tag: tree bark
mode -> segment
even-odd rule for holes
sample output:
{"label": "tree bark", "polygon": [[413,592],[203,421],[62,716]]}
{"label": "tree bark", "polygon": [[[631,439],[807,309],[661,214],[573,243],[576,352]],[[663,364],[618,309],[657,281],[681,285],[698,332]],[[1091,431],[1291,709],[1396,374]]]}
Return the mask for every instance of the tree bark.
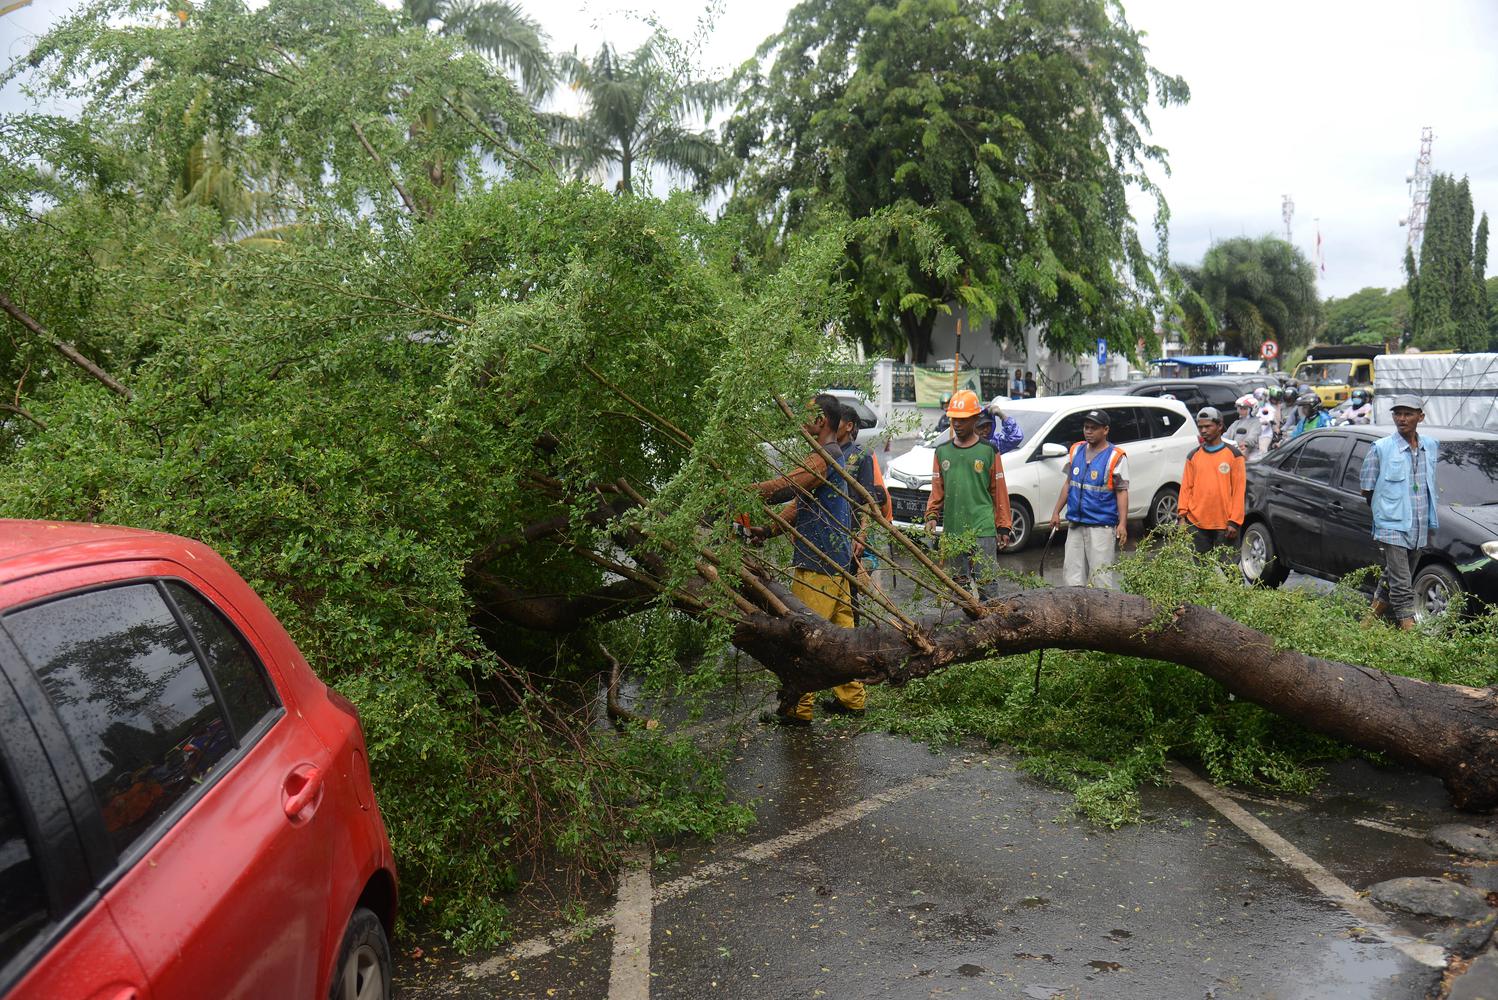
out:
{"label": "tree bark", "polygon": [[959,663],[1047,648],[1087,649],[1167,661],[1191,668],[1221,683],[1230,692],[1307,727],[1364,749],[1382,752],[1440,777],[1457,808],[1485,811],[1498,807],[1498,698],[1493,690],[1433,683],[1277,648],[1271,638],[1213,611],[1189,605],[1176,609],[1157,625],[1158,609],[1144,598],[1091,588],[1044,588],[990,603],[988,615],[976,621],[927,618],[919,622],[932,650],[916,650],[894,629],[869,624],[856,629],[838,629],[790,600],[791,615],[756,614],[736,629],[734,643],[781,679],[783,700],[850,680],[902,683]]}
{"label": "tree bark", "polygon": [[54,337],[33,318],[9,299],[4,293],[0,291],[0,307],[30,332],[47,342],[70,362],[115,393],[129,401],[132,397],[130,390],[114,379],[100,367],[85,357],[70,343]]}

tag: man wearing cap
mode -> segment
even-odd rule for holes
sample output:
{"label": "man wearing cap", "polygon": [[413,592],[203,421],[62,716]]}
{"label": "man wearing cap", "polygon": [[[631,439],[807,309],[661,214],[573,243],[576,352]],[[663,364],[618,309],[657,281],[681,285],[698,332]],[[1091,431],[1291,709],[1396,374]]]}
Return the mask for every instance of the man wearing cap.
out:
{"label": "man wearing cap", "polygon": [[1204,554],[1217,545],[1235,540],[1244,518],[1245,486],[1245,459],[1238,449],[1223,440],[1223,417],[1218,409],[1207,405],[1198,412],[1196,419],[1201,444],[1188,455],[1183,472],[1179,496],[1178,521],[1192,530],[1196,551]]}
{"label": "man wearing cap", "polygon": [[1414,628],[1414,597],[1412,578],[1420,550],[1426,546],[1430,533],[1438,529],[1436,464],[1438,446],[1435,440],[1418,436],[1417,427],[1424,418],[1423,403],[1415,394],[1400,394],[1392,400],[1392,415],[1396,432],[1375,442],[1363,462],[1359,484],[1372,513],[1373,536],[1383,550],[1383,573],[1373,599],[1372,612],[1379,617],[1391,611],[1401,630]]}
{"label": "man wearing cap", "polygon": [[[838,627],[853,628],[848,568],[851,560],[854,531],[847,484],[819,453],[813,453],[794,469],[775,479],[753,484],[750,488],[767,501],[789,493],[793,498],[780,513],[780,520],[794,525],[792,594],[816,614]],[[839,467],[846,463],[838,442],[838,432],[842,423],[842,405],[836,397],[822,392],[807,407],[808,419],[803,428]],[[782,705],[760,717],[763,722],[794,726],[809,726],[812,720],[814,695],[808,691],[793,705]],[[839,710],[861,715],[865,707],[865,692],[863,683],[854,681],[832,688]],[[770,527],[757,526],[751,529],[751,537],[758,540],[780,533],[781,527],[778,521]]]}
{"label": "man wearing cap", "polygon": [[991,442],[980,438],[976,428],[983,409],[975,392],[964,389],[953,396],[947,411],[953,432],[952,439],[937,446],[933,461],[932,489],[925,516],[926,530],[933,535],[939,518],[949,539],[970,538],[976,549],[952,556],[952,565],[959,582],[977,581],[981,601],[996,597],[997,551],[1009,545],[1011,522],[1010,505],[999,453]]}
{"label": "man wearing cap", "polygon": [[1066,510],[1069,526],[1065,549],[1064,581],[1067,586],[1084,586],[1095,577],[1101,586],[1118,589],[1112,568],[1117,550],[1127,539],[1128,481],[1127,458],[1123,450],[1108,442],[1110,419],[1107,410],[1095,409],[1085,413],[1082,429],[1084,440],[1073,445],[1067,459],[1067,483],[1058,497],[1050,522],[1053,531],[1060,526],[1061,511]]}

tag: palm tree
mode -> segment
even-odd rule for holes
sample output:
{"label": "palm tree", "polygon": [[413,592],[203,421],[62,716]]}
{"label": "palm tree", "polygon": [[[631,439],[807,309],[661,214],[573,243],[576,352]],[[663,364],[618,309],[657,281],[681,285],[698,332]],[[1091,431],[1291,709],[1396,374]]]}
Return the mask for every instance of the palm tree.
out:
{"label": "palm tree", "polygon": [[1180,298],[1188,341],[1201,347],[1220,340],[1225,349],[1256,357],[1261,341],[1275,338],[1283,351],[1295,345],[1308,343],[1319,323],[1321,307],[1315,284],[1315,270],[1299,249],[1277,237],[1269,236],[1257,238],[1235,238],[1216,244],[1207,251],[1199,268],[1176,264],[1176,270],[1190,294]]}
{"label": "palm tree", "polygon": [[666,56],[670,44],[658,33],[632,52],[622,55],[606,43],[590,61],[573,52],[559,56],[559,70],[584,101],[578,117],[560,117],[554,125],[562,158],[582,177],[617,166],[620,172],[617,191],[633,194],[635,171],[655,165],[704,185],[721,154],[712,133],[688,129],[682,122],[698,115],[708,116],[727,98],[722,83],[684,81],[674,74]]}
{"label": "palm tree", "polygon": [[555,71],[546,44],[547,39],[536,21],[525,15],[518,5],[504,0],[403,0],[403,10],[411,22],[463,43],[466,47],[489,57],[502,67],[516,74],[526,94],[536,100],[549,92],[555,80]]}

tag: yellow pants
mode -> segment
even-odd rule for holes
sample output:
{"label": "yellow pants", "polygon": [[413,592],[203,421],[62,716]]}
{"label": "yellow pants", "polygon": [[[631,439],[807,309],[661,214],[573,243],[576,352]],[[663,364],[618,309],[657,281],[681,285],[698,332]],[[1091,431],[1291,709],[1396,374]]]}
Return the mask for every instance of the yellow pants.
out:
{"label": "yellow pants", "polygon": [[[792,594],[812,611],[838,627],[853,628],[853,621],[849,585],[845,577],[826,574],[798,567],[793,570]],[[832,687],[833,693],[844,706],[855,711],[864,710],[866,700],[865,686],[860,680]],[[793,714],[797,718],[811,720],[813,712],[814,693],[807,693],[800,698]]]}

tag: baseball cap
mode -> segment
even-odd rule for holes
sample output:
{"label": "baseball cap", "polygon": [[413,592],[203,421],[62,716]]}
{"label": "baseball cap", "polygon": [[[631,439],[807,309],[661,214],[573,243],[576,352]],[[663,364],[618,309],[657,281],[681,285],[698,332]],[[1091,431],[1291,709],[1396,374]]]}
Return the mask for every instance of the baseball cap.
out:
{"label": "baseball cap", "polygon": [[1207,420],[1221,424],[1224,422],[1221,412],[1216,407],[1210,406],[1204,406],[1196,413],[1196,421]]}
{"label": "baseball cap", "polygon": [[1103,426],[1110,426],[1110,418],[1106,410],[1099,409],[1095,409],[1086,412],[1084,415],[1084,422],[1091,422]]}
{"label": "baseball cap", "polygon": [[1423,402],[1417,395],[1411,394],[1400,394],[1393,397],[1390,410],[1404,408],[1423,412]]}

